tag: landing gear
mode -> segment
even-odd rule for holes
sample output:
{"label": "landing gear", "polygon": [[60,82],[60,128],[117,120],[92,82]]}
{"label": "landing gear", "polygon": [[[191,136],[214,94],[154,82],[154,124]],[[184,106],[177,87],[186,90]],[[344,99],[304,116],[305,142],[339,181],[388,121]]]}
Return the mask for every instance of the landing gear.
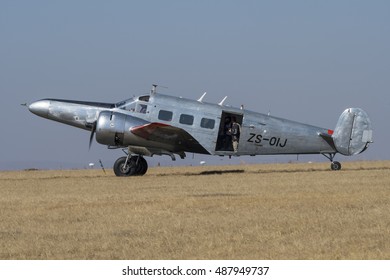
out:
{"label": "landing gear", "polygon": [[336,171],[341,169],[341,163],[337,161],[333,161],[332,163],[331,161],[331,169]]}
{"label": "landing gear", "polygon": [[[147,171],[148,167],[147,161],[141,156],[135,156],[136,160],[136,166],[137,166],[135,175],[139,175],[140,176],[144,175]],[[133,156],[132,158],[134,158]]]}
{"label": "landing gear", "polygon": [[328,154],[321,154],[328,158],[331,162],[331,170],[337,171],[341,169],[341,163],[337,161],[333,161],[333,159],[335,155],[335,153],[332,153]]}
{"label": "landing gear", "polygon": [[132,157],[129,153],[128,155],[120,158],[115,161],[113,168],[114,172],[116,176],[141,176],[145,174],[148,168],[148,165],[146,161],[143,157],[138,155]]}

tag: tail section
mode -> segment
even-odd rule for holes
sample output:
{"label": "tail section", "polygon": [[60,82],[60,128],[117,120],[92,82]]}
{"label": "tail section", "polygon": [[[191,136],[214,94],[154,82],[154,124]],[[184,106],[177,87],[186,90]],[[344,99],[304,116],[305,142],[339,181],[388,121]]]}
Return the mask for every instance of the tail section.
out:
{"label": "tail section", "polygon": [[349,108],[344,111],[341,115],[332,136],[337,152],[349,156],[358,154],[364,151],[372,141],[372,129],[371,122],[366,112],[359,108]]}

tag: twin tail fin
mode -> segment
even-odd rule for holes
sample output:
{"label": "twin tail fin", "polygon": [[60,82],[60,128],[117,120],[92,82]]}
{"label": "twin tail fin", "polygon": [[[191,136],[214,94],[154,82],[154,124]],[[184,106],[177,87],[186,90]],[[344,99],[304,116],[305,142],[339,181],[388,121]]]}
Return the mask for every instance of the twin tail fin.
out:
{"label": "twin tail fin", "polygon": [[359,108],[349,108],[344,111],[341,115],[337,123],[336,127],[332,136],[335,148],[340,153],[347,156],[355,155],[360,153],[364,151],[372,141],[372,127],[371,122],[366,112]]}

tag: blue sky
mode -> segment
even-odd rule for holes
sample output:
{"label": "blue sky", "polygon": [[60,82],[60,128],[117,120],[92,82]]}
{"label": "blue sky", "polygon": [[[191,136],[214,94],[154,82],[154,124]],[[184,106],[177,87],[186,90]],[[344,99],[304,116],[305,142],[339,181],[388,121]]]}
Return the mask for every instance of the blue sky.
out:
{"label": "blue sky", "polygon": [[[340,114],[346,107],[360,107],[367,111],[374,125],[374,144],[364,153],[351,159],[386,160],[390,159],[388,140],[390,136],[388,123],[390,106],[390,1],[66,1],[15,1],[1,0],[0,6],[0,88],[2,103],[0,114],[2,121],[0,149],[0,169],[29,168],[80,168],[101,158],[109,167],[117,157],[122,156],[122,151],[109,151],[103,146],[96,144],[88,151],[88,132],[36,117],[19,104],[49,97],[95,101],[114,102],[149,91],[153,82],[167,87],[159,90],[164,93],[197,99],[204,91],[208,92],[207,101],[218,102],[227,94],[227,104],[237,107],[242,103],[249,109],[328,128],[334,128]],[[253,162],[289,160],[289,157],[259,157],[249,160]],[[204,157],[188,155],[189,159],[177,163],[198,164]],[[172,164],[168,158],[155,157],[149,160],[151,166],[162,161]],[[233,161],[218,159],[214,161],[229,164],[249,159],[240,158]],[[352,158],[338,156],[337,160],[344,161]],[[323,160],[322,156],[314,156],[314,160]]]}

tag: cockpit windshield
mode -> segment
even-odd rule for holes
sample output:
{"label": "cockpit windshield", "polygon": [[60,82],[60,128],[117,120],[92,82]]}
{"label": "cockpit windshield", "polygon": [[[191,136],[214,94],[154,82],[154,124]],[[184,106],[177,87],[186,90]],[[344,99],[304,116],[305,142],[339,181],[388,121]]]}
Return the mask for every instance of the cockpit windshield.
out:
{"label": "cockpit windshield", "polygon": [[[133,97],[134,98],[131,98],[121,101],[117,103],[116,102],[116,107],[121,109],[128,110],[127,108],[133,107],[130,105],[133,104],[137,101],[137,98]],[[135,105],[134,106],[135,108]]]}
{"label": "cockpit windshield", "polygon": [[145,113],[147,112],[147,106],[149,99],[150,96],[148,95],[145,96],[135,97],[127,99],[123,101],[116,103],[116,107],[120,109],[121,109],[134,112]]}

